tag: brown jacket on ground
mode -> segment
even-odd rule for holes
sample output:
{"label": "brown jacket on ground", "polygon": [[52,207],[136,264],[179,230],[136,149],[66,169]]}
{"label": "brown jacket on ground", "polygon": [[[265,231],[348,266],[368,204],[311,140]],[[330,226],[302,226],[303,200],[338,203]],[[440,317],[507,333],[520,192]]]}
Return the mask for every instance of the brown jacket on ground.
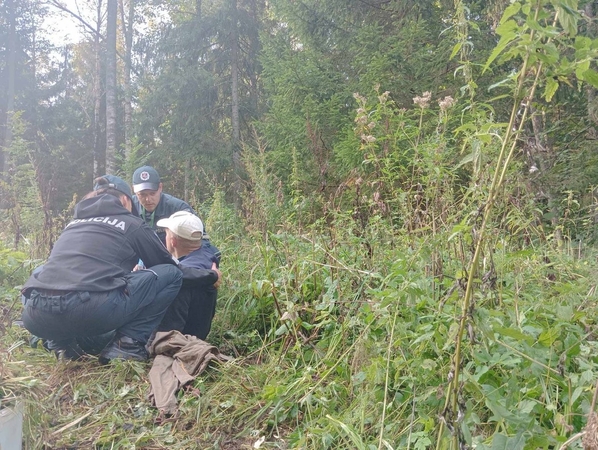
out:
{"label": "brown jacket on ground", "polygon": [[177,403],[176,394],[179,389],[192,381],[207,368],[208,364],[213,360],[221,362],[230,361],[231,357],[224,355],[214,346],[191,335],[184,335],[178,331],[170,331],[166,332],[158,332],[149,349],[150,354],[155,356],[149,375],[151,385],[149,396],[152,402],[162,413],[170,415],[175,414],[177,410]]}

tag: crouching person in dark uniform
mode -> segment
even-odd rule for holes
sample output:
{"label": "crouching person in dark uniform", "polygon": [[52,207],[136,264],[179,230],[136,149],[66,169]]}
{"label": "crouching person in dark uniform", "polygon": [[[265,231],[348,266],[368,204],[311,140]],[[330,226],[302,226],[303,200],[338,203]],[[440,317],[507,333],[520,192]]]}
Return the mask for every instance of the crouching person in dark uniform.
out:
{"label": "crouching person in dark uniform", "polygon": [[205,340],[211,328],[211,323],[216,311],[217,291],[221,281],[221,274],[218,268],[220,260],[220,251],[212,245],[203,249],[203,223],[198,217],[188,211],[180,211],[175,213],[168,218],[159,220],[157,225],[166,229],[166,245],[171,254],[179,260],[181,269],[183,273],[183,284],[179,293],[169,308],[157,330],[164,331],[176,330]]}
{"label": "crouching person in dark uniform", "polygon": [[[112,339],[99,355],[100,363],[105,364],[114,358],[145,361],[149,356],[144,346],[180,289],[182,277],[177,261],[173,259],[154,232],[138,217],[133,208],[130,186],[117,176],[107,175],[96,179],[95,189],[76,205],[74,217],[57,240],[47,261],[41,269],[36,269],[24,286],[23,295],[25,303],[22,318],[25,327],[35,335],[51,341],[49,346],[58,356],[69,359],[78,359],[84,354],[77,342],[77,338],[97,336],[116,329]],[[149,269],[132,272],[133,268],[141,257]]]}

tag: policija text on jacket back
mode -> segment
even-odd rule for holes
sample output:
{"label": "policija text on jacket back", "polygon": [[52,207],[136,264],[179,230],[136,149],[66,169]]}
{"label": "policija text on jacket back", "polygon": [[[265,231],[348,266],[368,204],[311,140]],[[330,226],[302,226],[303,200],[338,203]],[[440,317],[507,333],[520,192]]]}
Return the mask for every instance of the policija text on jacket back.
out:
{"label": "policija text on jacket back", "polygon": [[[46,263],[34,271],[23,287],[24,308],[22,317],[24,326],[33,334],[47,340],[48,347],[64,358],[77,359],[84,355],[76,339],[97,336],[115,330],[114,337],[99,354],[99,362],[105,364],[114,358],[140,360],[148,359],[146,344],[181,287],[182,275],[177,260],[172,257],[151,228],[140,218],[133,203],[131,189],[125,181],[113,175],[106,175],[95,180],[94,190],[75,206],[74,217],[57,240]],[[148,269],[131,271],[141,258]]]}

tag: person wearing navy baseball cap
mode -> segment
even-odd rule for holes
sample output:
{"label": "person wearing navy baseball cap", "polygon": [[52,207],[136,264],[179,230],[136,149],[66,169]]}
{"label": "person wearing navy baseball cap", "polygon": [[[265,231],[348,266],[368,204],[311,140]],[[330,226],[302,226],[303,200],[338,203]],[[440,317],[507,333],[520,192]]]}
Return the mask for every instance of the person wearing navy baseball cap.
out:
{"label": "person wearing navy baseball cap", "polygon": [[171,195],[167,194],[163,192],[163,185],[157,171],[153,167],[145,165],[136,169],[133,175],[133,189],[135,196],[133,200],[140,216],[148,226],[156,231],[163,243],[165,243],[165,231],[158,228],[157,224],[158,220],[170,217],[173,213],[180,211],[188,211],[195,214],[195,212],[188,203]]}
{"label": "person wearing navy baseball cap", "polygon": [[[79,359],[85,355],[77,340],[114,332],[112,340],[100,352],[99,361],[104,364],[114,359],[130,359],[144,361],[149,357],[145,345],[161,321],[168,308],[178,293],[182,283],[182,273],[178,266],[178,260],[172,257],[156,235],[133,211],[134,206],[130,187],[125,181],[115,175],[105,175],[95,180],[94,190],[75,206],[74,216],[56,241],[47,262],[33,272],[22,290],[24,305],[22,320],[24,325],[32,334],[46,340],[48,349],[53,350],[60,359]],[[140,259],[144,261],[149,270],[132,271]]]}
{"label": "person wearing navy baseball cap", "polygon": [[134,191],[137,192],[145,190],[157,190],[162,188],[162,184],[158,173],[153,167],[149,166],[143,166],[134,171],[133,178]]}
{"label": "person wearing navy baseball cap", "polygon": [[[166,230],[158,224],[159,221],[170,218],[174,214],[181,211],[185,211],[197,215],[191,206],[186,202],[169,194],[163,192],[163,185],[160,177],[157,171],[153,167],[147,165],[137,168],[133,175],[133,190],[135,194],[133,198],[133,203],[137,210],[139,216],[148,226],[154,230],[162,242],[166,245]],[[209,237],[205,230],[205,222],[204,222],[201,246],[201,252],[205,255],[206,269],[211,267],[211,261],[215,260],[219,265],[221,254],[218,248],[211,244]]]}

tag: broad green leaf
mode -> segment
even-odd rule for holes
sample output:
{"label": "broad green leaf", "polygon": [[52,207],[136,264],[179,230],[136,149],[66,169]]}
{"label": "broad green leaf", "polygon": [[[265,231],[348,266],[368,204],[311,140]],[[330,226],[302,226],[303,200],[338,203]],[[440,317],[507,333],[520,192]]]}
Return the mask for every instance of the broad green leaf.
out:
{"label": "broad green leaf", "polygon": [[527,25],[530,29],[535,31],[544,32],[545,30],[532,16],[528,16],[526,22]]}
{"label": "broad green leaf", "polygon": [[479,133],[477,136],[480,141],[486,144],[489,144],[492,140],[492,135]]}
{"label": "broad green leaf", "polygon": [[574,314],[574,310],[572,306],[570,305],[557,305],[556,310],[556,314],[559,319],[565,321],[570,321]]}
{"label": "broad green leaf", "polygon": [[578,5],[576,0],[560,0],[556,6],[555,4],[558,15],[558,19],[561,26],[570,36],[575,36],[577,33],[577,24],[579,16],[576,10]]}
{"label": "broad green leaf", "polygon": [[314,325],[307,322],[302,321],[301,323],[301,327],[309,331],[310,330],[314,328]]}
{"label": "broad green leaf", "polygon": [[558,62],[560,55],[558,50],[553,43],[547,43],[549,44],[539,46],[536,55],[540,60],[547,64],[551,66]]}
{"label": "broad green leaf", "polygon": [[503,27],[504,34],[502,34],[500,41],[494,49],[487,61],[484,67],[482,72],[486,71],[492,63],[504,50],[517,36],[516,30],[518,25],[512,20],[508,20],[506,23],[496,28],[499,35],[499,28]]}
{"label": "broad green leaf", "polygon": [[541,404],[541,403],[535,400],[523,400],[518,406],[518,412],[522,414],[527,415],[531,414],[534,409],[536,406]]}
{"label": "broad green leaf", "polygon": [[507,20],[509,21],[501,22],[501,23],[496,29],[496,33],[501,36],[504,36],[515,32],[518,28],[518,27],[517,23],[513,20]]}
{"label": "broad green leaf", "polygon": [[593,384],[594,382],[593,375],[593,371],[591,370],[587,370],[583,372],[582,373],[580,377],[580,383],[587,384]]}
{"label": "broad green leaf", "polygon": [[519,434],[513,437],[509,437],[499,433],[494,435],[491,450],[523,450],[525,445],[526,440],[523,436],[523,434]]}
{"label": "broad green leaf", "polygon": [[421,363],[421,367],[426,370],[431,370],[435,369],[437,365],[435,361],[430,359],[426,359]]}
{"label": "broad green leaf", "polygon": [[434,336],[434,332],[433,331],[431,332],[425,333],[420,336],[412,342],[412,345],[415,345],[419,343],[419,342],[426,341],[433,337]]}
{"label": "broad green leaf", "polygon": [[557,326],[553,328],[550,328],[544,331],[539,335],[538,340],[543,346],[549,347],[559,338],[560,334],[560,330]]}
{"label": "broad green leaf", "polygon": [[[475,157],[474,153],[472,152],[464,157],[456,166],[456,168],[459,168],[473,161]],[[449,242],[451,239],[451,238],[457,233],[455,233],[449,237]]]}
{"label": "broad green leaf", "polygon": [[463,436],[466,442],[470,443],[473,439],[470,429],[467,423],[463,422],[461,424],[461,429],[463,433]]}
{"label": "broad green leaf", "polygon": [[543,97],[544,96],[547,102],[550,102],[552,98],[558,89],[559,85],[558,81],[551,77],[547,79],[547,80]]}
{"label": "broad green leaf", "polygon": [[476,373],[470,375],[471,379],[475,380],[477,383],[480,379],[480,378],[490,370],[490,367],[486,365],[476,366]]}
{"label": "broad green leaf", "polygon": [[518,13],[519,12],[521,8],[521,4],[517,2],[515,2],[507,7],[504,12],[502,17],[501,18],[500,22],[501,26],[504,23],[514,15]]}
{"label": "broad green leaf", "polygon": [[574,391],[572,395],[570,400],[570,404],[574,404],[575,402],[580,396],[583,393],[584,389],[583,387],[577,387]]}
{"label": "broad green leaf", "polygon": [[598,88],[598,72],[592,69],[587,69],[589,70],[584,71],[582,75],[582,79],[590,84],[594,87]]}
{"label": "broad green leaf", "polygon": [[581,62],[580,62],[575,69],[575,72],[576,76],[579,80],[583,80],[585,81],[584,77],[584,73],[589,70],[590,66],[590,60],[586,60]]}
{"label": "broad green leaf", "polygon": [[559,51],[553,41],[549,43],[545,44],[543,47],[548,55],[550,55],[552,59],[556,62],[560,58],[560,54]]}
{"label": "broad green leaf", "polygon": [[528,439],[526,443],[527,447],[531,449],[542,448],[548,448],[550,441],[550,440],[547,436],[541,435],[534,435]]}
{"label": "broad green leaf", "polygon": [[531,345],[534,343],[534,339],[530,336],[525,334],[518,330],[510,328],[503,327],[496,325],[492,327],[494,332],[499,334],[503,336],[507,336],[515,339],[519,341],[524,341]]}
{"label": "broad green leaf", "polygon": [[503,420],[514,423],[518,422],[517,417],[503,405],[499,402],[502,400],[496,401],[486,396],[485,401],[486,406],[492,411],[493,415],[489,420],[497,422]]}
{"label": "broad green leaf", "polygon": [[576,36],[575,40],[574,47],[576,50],[576,57],[579,58],[578,51],[586,50],[590,49],[592,41],[591,39],[585,36]]}
{"label": "broad green leaf", "polygon": [[462,42],[458,42],[453,48],[452,52],[449,58],[449,59],[453,59],[454,56],[461,50],[462,46]]}
{"label": "broad green leaf", "polygon": [[280,336],[289,332],[289,329],[286,324],[284,324],[278,328],[275,332],[276,337],[277,336]]}

